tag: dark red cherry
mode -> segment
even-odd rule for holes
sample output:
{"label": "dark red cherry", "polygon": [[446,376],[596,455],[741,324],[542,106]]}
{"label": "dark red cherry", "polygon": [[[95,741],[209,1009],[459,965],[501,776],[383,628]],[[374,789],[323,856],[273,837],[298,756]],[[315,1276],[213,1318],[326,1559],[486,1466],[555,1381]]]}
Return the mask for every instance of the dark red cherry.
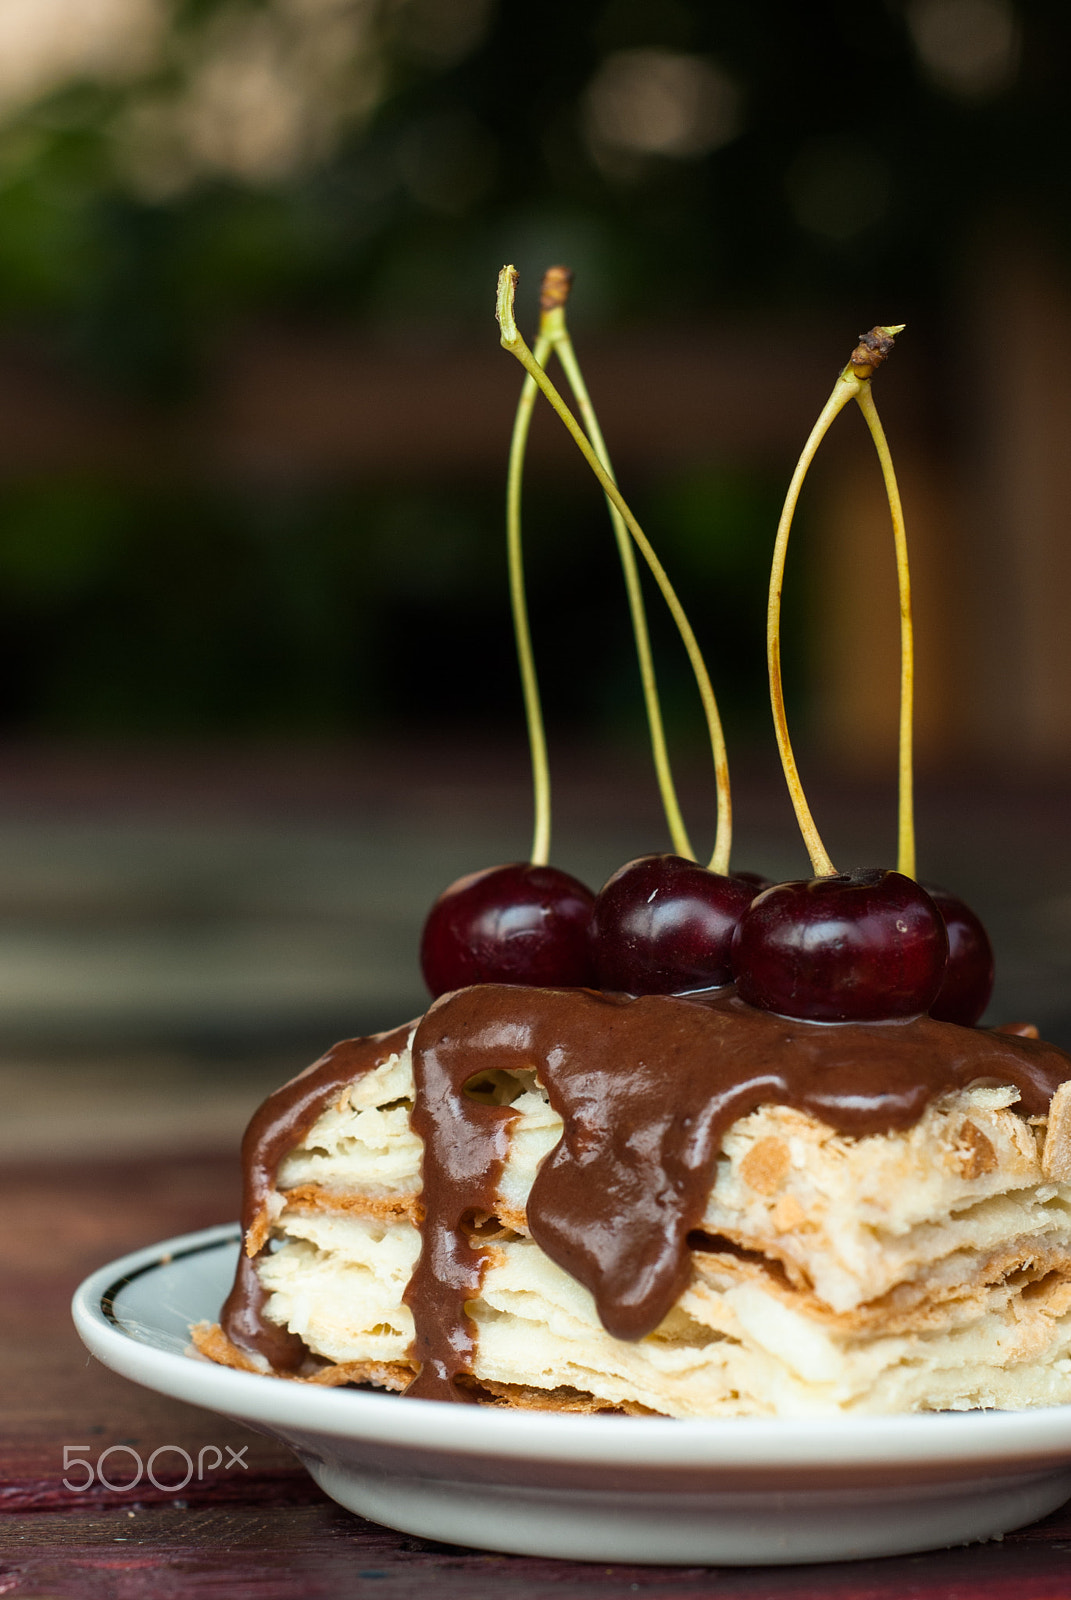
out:
{"label": "dark red cherry", "polygon": [[672,993],[724,985],[731,981],[730,948],[733,930],[756,892],[753,886],[736,878],[715,874],[689,860],[670,854],[642,857],[623,866],[608,881],[596,899],[591,925],[591,943],[598,986],[635,994]]}
{"label": "dark red cherry", "polygon": [[975,1025],[985,1010],[991,996],[994,980],[994,955],[986,930],[977,916],[961,899],[942,888],[926,883],[925,889],[940,910],[946,926],[949,944],[949,960],[944,979],[936,999],[929,1009],[934,1018],[967,1026]]}
{"label": "dark red cherry", "polygon": [[799,1019],[822,1022],[891,1020],[928,1012],[940,988],[948,958],[948,940],[941,914],[927,893],[910,878],[885,868],[864,870],[778,885],[756,897],[734,934],[732,958],[739,996],[753,1006]]}
{"label": "dark red cherry", "polygon": [[593,979],[587,932],[595,897],[589,889],[573,877],[553,867],[514,862],[470,874],[450,885],[434,904],[424,925],[420,956],[423,975],[433,996],[481,982],[564,987],[591,985]]}

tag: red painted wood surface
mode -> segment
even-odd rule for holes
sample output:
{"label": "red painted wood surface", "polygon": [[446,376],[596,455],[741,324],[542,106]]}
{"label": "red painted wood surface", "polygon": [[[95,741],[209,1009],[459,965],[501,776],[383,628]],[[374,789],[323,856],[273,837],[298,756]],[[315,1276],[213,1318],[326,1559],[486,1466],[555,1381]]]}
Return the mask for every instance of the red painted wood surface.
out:
{"label": "red painted wood surface", "polygon": [[[84,1600],[215,1600],[330,1600],[369,1595],[381,1600],[407,1600],[433,1591],[440,1600],[625,1600],[634,1594],[644,1600],[951,1600],[1071,1600],[1071,1506],[999,1543],[890,1560],[782,1568],[663,1568],[612,1566],[493,1555],[395,1534],[353,1516],[326,1500],[286,1450],[214,1415],[142,1391],[88,1359],[70,1325],[67,1304],[75,1284],[93,1267],[141,1244],[230,1218],[237,1212],[236,1169],[229,1159],[193,1158],[7,1170],[0,1181],[0,1594]],[[79,1496],[62,1487],[64,1443],[89,1445],[91,1455],[124,1441],[144,1454],[167,1442],[195,1453],[206,1446],[246,1448],[247,1471],[215,1472],[178,1496],[139,1485],[136,1501],[104,1491]]]}

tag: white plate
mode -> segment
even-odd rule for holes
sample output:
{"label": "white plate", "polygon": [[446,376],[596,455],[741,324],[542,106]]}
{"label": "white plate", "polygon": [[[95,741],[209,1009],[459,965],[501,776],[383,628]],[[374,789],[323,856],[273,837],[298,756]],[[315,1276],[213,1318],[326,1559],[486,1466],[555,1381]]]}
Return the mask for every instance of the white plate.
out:
{"label": "white plate", "polygon": [[836,1560],[906,1553],[993,1537],[1047,1514],[1071,1495],[1071,1406],[1028,1411],[821,1419],[695,1421],[535,1413],[416,1401],[352,1389],[320,1388],[224,1369],[190,1353],[189,1324],[216,1318],[234,1272],[239,1229],[234,1225],[205,1230],[138,1251],[94,1272],[73,1298],[74,1319],[84,1343],[105,1365],[151,1389],[241,1420],[291,1446],[325,1492],[347,1508],[388,1526],[435,1540],[523,1554],[630,1563],[777,1563]]}

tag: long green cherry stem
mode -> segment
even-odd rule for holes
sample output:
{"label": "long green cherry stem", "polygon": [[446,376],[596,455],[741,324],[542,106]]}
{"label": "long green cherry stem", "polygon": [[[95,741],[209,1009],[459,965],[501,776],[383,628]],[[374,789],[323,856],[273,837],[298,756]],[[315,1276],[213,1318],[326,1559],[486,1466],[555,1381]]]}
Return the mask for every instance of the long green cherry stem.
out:
{"label": "long green cherry stem", "polygon": [[[767,614],[767,654],[772,711],[779,753],[792,805],[816,876],[832,875],[837,871],[820,837],[803,790],[787,726],[780,659],[780,613],[786,554],[791,528],[802,485],[819,446],[839,412],[853,399],[860,404],[878,450],[894,524],[901,610],[900,821],[900,870],[914,874],[914,839],[911,800],[911,742],[913,671],[913,635],[911,627],[910,593],[902,513],[888,449],[870,392],[870,379],[890,351],[903,325],[876,328],[861,340],[812,429],[793,474],[779,522],[772,561]],[[901,863],[910,859],[910,870]]]}
{"label": "long green cherry stem", "polygon": [[[618,507],[608,498],[608,507],[625,583],[647,717],[653,761],[667,827],[675,853],[692,861],[696,857],[684,822],[671,771],[641,584],[630,534]],[[617,483],[607,447],[568,331],[566,307],[572,276],[561,268],[551,268],[545,276],[539,339],[533,349],[533,357],[544,369],[547,364],[540,347],[548,340],[561,364],[578,407],[589,440],[604,469]]]}
{"label": "long green cherry stem", "polygon": [[583,429],[520,335],[514,316],[514,300],[518,274],[513,266],[505,266],[499,274],[497,309],[502,345],[522,364],[565,425],[611,503],[615,506],[654,576],[684,643],[698,685],[713,754],[717,792],[717,821],[714,852],[710,864],[711,870],[726,874],[730,857],[732,825],[727,756],[722,726],[713,690],[696,638],[668,577],[640,525],[610,475],[600,461]]}
{"label": "long green cherry stem", "polygon": [[891,455],[877,411],[869,382],[865,382],[856,399],[869,428],[881,465],[894,531],[899,596],[901,653],[898,780],[898,871],[912,878],[916,875],[913,768],[914,644],[910,575],[903,511]]}
{"label": "long green cherry stem", "polygon": [[822,842],[804,793],[788,730],[784,699],[780,649],[780,615],[785,563],[789,538],[801,487],[817,449],[836,416],[857,393],[859,379],[842,374],[814,426],[798,461],[788,489],[777,530],[771,568],[767,616],[767,659],[773,720],[780,758],[793,809],[816,876],[833,874],[836,870]]}
{"label": "long green cherry stem", "polygon": [[[530,862],[543,867],[549,860],[551,825],[551,791],[546,739],[527,609],[521,535],[521,496],[524,462],[533,409],[539,387],[531,375],[526,374],[519,399],[511,438],[507,485],[507,551],[509,586],[514,633],[519,665],[532,772],[534,821]],[[534,357],[542,366],[550,350],[550,340],[541,333],[535,344]]]}

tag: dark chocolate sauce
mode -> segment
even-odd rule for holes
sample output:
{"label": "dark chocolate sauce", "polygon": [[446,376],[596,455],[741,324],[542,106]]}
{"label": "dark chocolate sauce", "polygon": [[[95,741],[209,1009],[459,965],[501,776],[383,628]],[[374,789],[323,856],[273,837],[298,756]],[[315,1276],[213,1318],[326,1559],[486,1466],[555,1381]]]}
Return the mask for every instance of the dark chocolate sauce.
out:
{"label": "dark chocolate sauce", "polygon": [[[487,1254],[469,1240],[467,1227],[495,1210],[498,1184],[509,1150],[509,1125],[515,1114],[509,1106],[484,1105],[464,1095],[465,1086],[495,1052],[503,1032],[492,1004],[480,1014],[474,1036],[469,1010],[449,1004],[469,994],[512,996],[516,988],[496,985],[463,990],[432,1007],[429,1025],[421,1024],[413,1046],[415,1094],[411,1125],[424,1142],[421,1255],[403,1298],[413,1313],[416,1332],[409,1353],[419,1364],[418,1375],[405,1391],[408,1396],[459,1400],[466,1397],[455,1388],[454,1377],[470,1372],[476,1332],[463,1307],[479,1293]],[[565,995],[581,991],[537,991]]]}
{"label": "dark chocolate sauce", "polygon": [[242,1223],[244,1244],[233,1286],[221,1312],[221,1327],[232,1343],[244,1354],[262,1357],[276,1370],[291,1372],[299,1368],[310,1353],[301,1339],[262,1315],[267,1295],[259,1282],[255,1265],[266,1252],[270,1221],[267,1209],[280,1162],[303,1138],[332,1100],[350,1083],[384,1063],[391,1055],[404,1050],[411,1024],[384,1034],[344,1041],[331,1049],[322,1058],[268,1097],[255,1113],[246,1130],[242,1145],[243,1186]]}
{"label": "dark chocolate sauce", "polygon": [[538,1170],[526,1208],[531,1236],[551,1259],[592,1292],[604,1327],[617,1338],[637,1340],[658,1326],[688,1282],[688,1234],[701,1221],[723,1136],[732,1122],[770,1102],[800,1108],[844,1134],[859,1136],[900,1130],[916,1122],[933,1099],[979,1079],[1014,1084],[1021,1092],[1017,1112],[1043,1115],[1057,1084],[1071,1075],[1071,1058],[1036,1040],[935,1021],[928,1017],[893,1023],[824,1025],[792,1021],[750,1008],[728,990],[706,996],[629,998],[581,990],[553,990],[487,985],[463,989],[436,1002],[419,1025],[413,1047],[417,1129],[424,1141],[423,1248],[406,1294],[418,1327],[412,1351],[422,1369],[407,1393],[427,1398],[464,1399],[455,1380],[469,1372],[475,1333],[463,1306],[479,1292],[484,1254],[466,1238],[462,1225],[468,1211],[491,1211],[508,1144],[509,1107],[488,1107],[464,1095],[465,1082],[486,1071],[535,1068],[564,1124],[562,1138]]}

